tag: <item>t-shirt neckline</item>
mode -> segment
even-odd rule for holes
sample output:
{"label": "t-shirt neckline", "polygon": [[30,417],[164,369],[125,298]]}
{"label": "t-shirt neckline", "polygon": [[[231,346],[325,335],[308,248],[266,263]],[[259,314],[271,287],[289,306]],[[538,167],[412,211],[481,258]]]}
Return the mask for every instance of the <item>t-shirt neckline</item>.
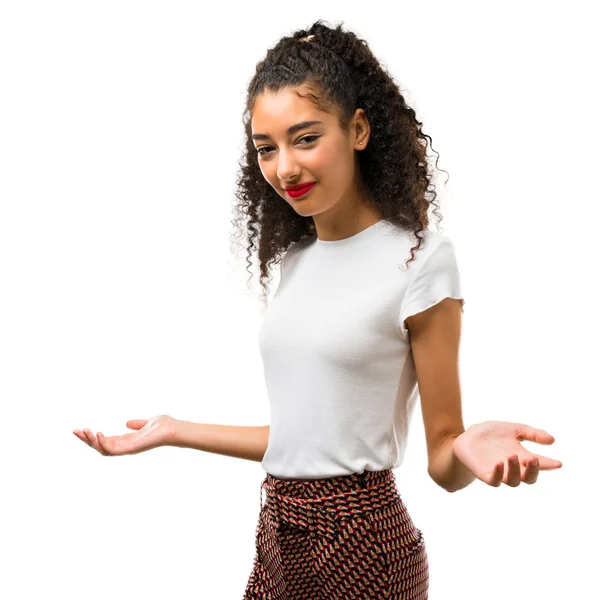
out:
{"label": "t-shirt neckline", "polygon": [[383,218],[357,233],[349,237],[338,240],[322,240],[316,237],[316,246],[324,248],[344,247],[366,239],[377,232],[387,222]]}

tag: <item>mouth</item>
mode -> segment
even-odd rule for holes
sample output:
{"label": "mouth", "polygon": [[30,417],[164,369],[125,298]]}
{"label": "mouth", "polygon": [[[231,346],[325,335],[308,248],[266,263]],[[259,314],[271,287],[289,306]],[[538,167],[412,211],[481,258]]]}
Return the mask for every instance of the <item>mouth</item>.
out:
{"label": "mouth", "polygon": [[308,193],[315,186],[315,182],[302,186],[294,188],[289,188],[285,189],[286,193],[293,198],[298,198]]}

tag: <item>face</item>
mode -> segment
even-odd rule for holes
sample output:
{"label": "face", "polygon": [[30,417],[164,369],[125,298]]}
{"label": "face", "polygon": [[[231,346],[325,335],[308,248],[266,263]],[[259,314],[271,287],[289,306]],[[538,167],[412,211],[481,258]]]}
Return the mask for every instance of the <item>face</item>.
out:
{"label": "face", "polygon": [[[363,110],[357,109],[348,134],[341,129],[336,116],[319,110],[309,99],[300,97],[290,89],[283,89],[276,93],[266,91],[258,97],[252,114],[251,125],[254,144],[257,150],[261,171],[266,180],[285,201],[301,216],[329,215],[335,218],[343,218],[344,214],[352,212],[361,201],[358,182],[358,167],[355,154],[366,147],[369,134],[369,125]],[[311,190],[299,197],[294,198],[284,188],[295,184],[315,182]],[[295,124],[318,121],[306,127],[294,129]],[[298,90],[303,94],[308,90],[300,86]]]}

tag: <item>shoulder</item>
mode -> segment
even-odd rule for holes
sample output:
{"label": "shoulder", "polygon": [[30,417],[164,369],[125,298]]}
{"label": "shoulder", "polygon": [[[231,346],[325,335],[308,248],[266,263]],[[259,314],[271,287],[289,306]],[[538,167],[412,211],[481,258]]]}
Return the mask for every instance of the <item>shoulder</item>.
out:
{"label": "shoulder", "polygon": [[[447,252],[453,250],[454,245],[450,236],[445,233],[426,229],[419,234],[422,239],[423,239],[421,249],[425,252],[422,252],[428,256],[437,252]],[[418,241],[417,237],[413,234],[410,237],[411,242],[417,243]]]}
{"label": "shoulder", "polygon": [[[407,251],[407,258],[412,260],[408,267],[414,264],[413,273],[425,269],[434,267],[441,264],[455,262],[456,258],[455,246],[452,239],[445,233],[429,230],[425,230],[419,233],[421,240],[412,232],[408,236]],[[417,248],[420,241],[420,246]]]}

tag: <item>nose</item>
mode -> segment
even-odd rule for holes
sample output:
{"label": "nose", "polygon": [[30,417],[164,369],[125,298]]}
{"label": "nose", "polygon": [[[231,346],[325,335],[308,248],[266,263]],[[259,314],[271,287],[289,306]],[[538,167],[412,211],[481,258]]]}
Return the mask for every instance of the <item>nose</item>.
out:
{"label": "nose", "polygon": [[278,180],[284,182],[295,181],[299,179],[300,170],[292,152],[280,151],[277,172]]}

